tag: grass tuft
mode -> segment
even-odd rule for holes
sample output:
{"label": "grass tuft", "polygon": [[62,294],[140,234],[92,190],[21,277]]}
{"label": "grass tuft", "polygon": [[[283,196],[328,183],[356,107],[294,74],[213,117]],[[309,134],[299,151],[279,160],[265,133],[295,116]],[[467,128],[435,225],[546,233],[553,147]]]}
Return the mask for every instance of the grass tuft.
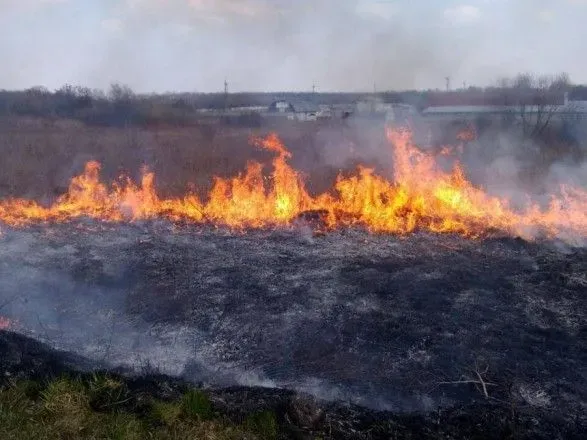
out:
{"label": "grass tuft", "polygon": [[156,401],[152,402],[149,416],[152,421],[157,424],[169,426],[173,426],[176,422],[177,423],[182,413],[182,407],[180,403],[174,402],[163,402]]}
{"label": "grass tuft", "polygon": [[91,407],[96,410],[101,411],[111,409],[125,404],[131,399],[128,390],[123,382],[106,374],[95,373],[88,380],[87,386]]}
{"label": "grass tuft", "polygon": [[141,440],[147,437],[143,424],[137,418],[130,414],[125,414],[119,413],[106,416],[98,419],[103,425],[104,438],[115,440]]}
{"label": "grass tuft", "polygon": [[210,420],[213,416],[212,405],[207,395],[200,390],[190,390],[183,395],[182,402],[182,410],[183,414],[190,418],[201,420]]}
{"label": "grass tuft", "polygon": [[278,434],[278,426],[276,417],[274,413],[270,411],[261,411],[263,412],[256,413],[250,416],[246,419],[244,424],[246,429],[257,434],[261,438],[267,440],[273,440],[277,438]]}
{"label": "grass tuft", "polygon": [[89,398],[81,381],[76,379],[61,378],[49,383],[47,387],[41,394],[43,405],[43,415],[45,415],[48,421],[66,435],[73,436],[79,435],[86,429],[91,411],[89,403]]}

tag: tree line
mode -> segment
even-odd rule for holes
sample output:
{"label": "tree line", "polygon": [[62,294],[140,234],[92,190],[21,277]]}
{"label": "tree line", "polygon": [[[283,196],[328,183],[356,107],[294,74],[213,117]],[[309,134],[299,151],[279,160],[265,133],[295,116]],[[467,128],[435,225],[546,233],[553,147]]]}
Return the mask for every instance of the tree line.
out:
{"label": "tree line", "polygon": [[219,110],[240,107],[268,107],[275,99],[292,99],[327,105],[351,105],[366,97],[374,97],[386,103],[404,103],[413,105],[421,110],[436,101],[456,96],[463,102],[475,100],[482,104],[509,104],[518,102],[525,105],[534,100],[531,104],[547,106],[549,97],[555,94],[562,97],[562,92],[567,92],[570,100],[587,100],[587,85],[573,85],[566,74],[549,77],[539,77],[529,74],[521,74],[513,78],[502,78],[493,85],[485,88],[471,87],[450,91],[431,90],[391,91],[375,93],[316,93],[312,92],[266,93],[186,93],[136,94],[130,87],[113,83],[107,91],[69,85],[51,91],[43,87],[34,87],[20,91],[0,90],[0,116],[28,116],[46,118],[62,118],[75,119],[91,125],[122,126],[129,125],[147,125],[165,123],[182,125],[192,123],[202,116],[197,110],[206,109]]}

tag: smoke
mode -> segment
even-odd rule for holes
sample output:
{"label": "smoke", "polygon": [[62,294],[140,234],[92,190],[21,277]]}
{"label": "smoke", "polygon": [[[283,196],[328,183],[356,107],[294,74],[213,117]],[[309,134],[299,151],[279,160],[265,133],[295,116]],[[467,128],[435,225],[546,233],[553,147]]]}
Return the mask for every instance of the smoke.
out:
{"label": "smoke", "polygon": [[[182,327],[157,328],[137,318],[132,318],[125,313],[125,284],[123,280],[129,275],[119,261],[111,261],[105,269],[112,278],[119,281],[110,286],[93,283],[88,284],[72,278],[66,269],[68,259],[79,259],[79,250],[72,245],[57,249],[39,246],[32,234],[24,232],[7,232],[3,234],[0,256],[3,262],[0,279],[0,299],[3,305],[1,313],[13,322],[12,327],[60,349],[73,351],[105,365],[133,368],[150,366],[168,374],[180,374],[183,367],[193,355],[193,333]],[[52,259],[59,264],[47,264]]]}
{"label": "smoke", "polygon": [[367,118],[351,118],[340,126],[325,126],[320,128],[315,135],[315,148],[319,151],[320,161],[313,166],[329,166],[341,170],[351,170],[359,164],[375,168],[380,174],[391,176],[390,172],[393,164],[393,148],[386,139],[384,125],[381,120],[371,120]]}
{"label": "smoke", "polygon": [[[324,0],[316,1],[222,0],[121,0],[84,5],[69,1],[28,0],[24,2],[0,2],[0,21],[8,36],[0,42],[4,68],[0,74],[0,83],[6,88],[22,88],[41,83],[53,89],[67,82],[102,88],[115,81],[126,83],[138,91],[218,91],[226,77],[232,90],[309,90],[314,81],[320,90],[371,90],[374,84],[381,89],[443,88],[445,75],[453,77],[455,83],[486,84],[498,76],[512,74],[521,69],[549,72],[555,63],[530,50],[537,38],[556,48],[551,55],[557,57],[558,64],[580,81],[585,61],[559,48],[581,39],[565,38],[573,28],[573,20],[579,20],[585,9],[579,5],[572,6],[574,13],[551,27],[538,26],[548,14],[531,2],[504,2],[460,4],[439,2],[425,5],[389,0]],[[558,5],[549,5],[555,19],[562,19]],[[17,38],[26,31],[28,38]]]}
{"label": "smoke", "polygon": [[[214,288],[221,279],[218,261],[213,258],[207,263],[215,276],[208,278],[205,270],[195,277],[207,286],[193,286],[180,297],[173,290],[157,288],[156,282],[164,282],[165,264],[153,266],[155,280],[133,297],[131,292],[137,281],[137,269],[131,248],[136,252],[142,240],[149,240],[152,233],[167,244],[182,243],[193,248],[209,247],[208,253],[223,253],[224,241],[217,232],[213,237],[176,236],[170,229],[151,224],[147,233],[139,227],[119,227],[108,233],[67,233],[65,228],[37,230],[6,230],[0,239],[0,324],[10,324],[10,329],[34,338],[55,348],[75,353],[88,359],[80,368],[107,368],[128,373],[164,373],[207,385],[224,386],[237,384],[247,386],[281,387],[314,394],[323,399],[349,401],[387,410],[404,399],[388,398],[370,385],[352,386],[325,378],[318,362],[315,377],[297,372],[288,347],[261,340],[255,342],[253,334],[286,341],[299,333],[302,324],[328,315],[338,301],[332,292],[320,289],[315,297],[321,308],[308,297],[309,305],[291,303],[292,309],[274,316],[258,315],[258,321],[246,318],[259,307],[250,307],[246,276],[237,280],[236,291]],[[149,302],[152,293],[165,296],[161,303],[175,303],[175,309],[196,308],[177,321],[167,307],[163,307],[161,322],[155,319],[157,305]],[[284,238],[292,244],[315,250],[323,247],[294,234],[268,244],[270,250]],[[160,247],[152,246],[142,258],[157,260]],[[329,280],[332,264],[325,268],[319,268],[314,274]],[[418,409],[422,402],[406,397],[404,405]],[[257,272],[271,280],[275,277],[273,269],[269,268]],[[205,318],[209,332],[204,329],[197,316]],[[136,303],[143,300],[148,304],[142,312]],[[188,305],[191,296],[198,297],[198,302]],[[192,278],[182,268],[180,277]],[[338,367],[325,365],[326,371],[331,367],[336,375]],[[300,343],[295,337],[293,344],[299,349]],[[301,348],[306,349],[306,342],[302,337]],[[301,273],[307,276],[312,272],[304,269]],[[239,274],[230,270],[231,278]],[[221,311],[215,305],[224,304]],[[259,346],[251,351],[251,344]]]}
{"label": "smoke", "polygon": [[[374,82],[383,88],[411,88],[428,83],[433,83],[467,56],[468,48],[456,49],[448,53],[441,51],[443,43],[454,46],[446,28],[421,24],[412,17],[407,24],[392,14],[395,5],[378,4],[380,9],[389,10],[387,18],[369,10],[365,3],[327,1],[296,3],[254,1],[238,2],[176,2],[168,6],[155,2],[140,2],[116,21],[107,21],[106,28],[113,29],[108,42],[101,46],[101,59],[87,67],[90,82],[95,83],[116,79],[126,82],[141,91],[159,90],[163,87],[179,90],[218,90],[225,76],[233,90],[308,90],[314,81],[324,90],[370,90]],[[174,26],[167,26],[162,20],[169,20]]]}
{"label": "smoke", "polygon": [[579,142],[569,142],[558,139],[531,139],[521,134],[519,129],[501,129],[490,130],[473,142],[467,144],[465,153],[462,160],[473,182],[483,187],[491,194],[511,199],[515,203],[527,202],[529,197],[543,202],[560,193],[561,186],[566,185],[581,188],[587,187],[587,149]]}
{"label": "smoke", "polygon": [[[242,363],[233,361],[225,362],[217,352],[223,353],[233,341],[222,339],[222,335],[207,334],[197,327],[196,323],[173,323],[171,316],[165,316],[161,323],[148,317],[153,310],[132,313],[141,298],[131,297],[131,292],[136,279],[133,257],[123,250],[138,243],[143,235],[140,228],[120,228],[115,236],[84,233],[82,241],[77,241],[74,233],[64,242],[58,239],[53,241],[51,232],[6,230],[0,237],[0,330],[10,329],[43,342],[56,349],[71,352],[86,358],[89,362],[78,368],[106,368],[129,373],[162,373],[205,384],[219,386],[241,385],[245,386],[288,387],[307,392],[311,391],[323,398],[362,401],[366,398],[361,393],[329,384],[325,380],[284,377],[276,379],[269,378],[263,365],[250,365],[244,358]],[[238,316],[224,317],[227,326],[235,319],[234,326],[238,325]],[[167,240],[176,240],[169,230],[165,228],[159,234],[169,234]],[[163,301],[169,301],[173,292],[165,291],[158,294],[169,296]],[[311,238],[298,237],[301,243],[311,243]],[[381,403],[365,401],[372,407]]]}

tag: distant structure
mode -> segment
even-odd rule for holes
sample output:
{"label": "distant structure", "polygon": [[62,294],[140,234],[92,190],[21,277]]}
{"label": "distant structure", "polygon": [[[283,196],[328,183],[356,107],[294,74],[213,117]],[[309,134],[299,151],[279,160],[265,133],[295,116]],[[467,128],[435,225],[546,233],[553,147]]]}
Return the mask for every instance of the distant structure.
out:
{"label": "distant structure", "polygon": [[267,110],[267,114],[271,116],[284,116],[291,120],[304,121],[312,121],[324,117],[320,107],[314,103],[302,100],[286,99],[280,99],[282,100],[277,100],[271,103]]}
{"label": "distant structure", "polygon": [[417,108],[411,105],[400,103],[386,103],[380,96],[372,95],[364,98],[356,102],[353,114],[359,117],[373,118],[389,122],[400,123],[408,121],[417,114]]}
{"label": "distant structure", "polygon": [[583,101],[570,101],[568,93],[552,93],[538,98],[532,95],[518,97],[517,99],[509,104],[505,103],[504,97],[498,93],[494,94],[480,92],[464,94],[456,92],[431,94],[427,107],[421,112],[421,116],[430,121],[444,121],[448,122],[473,121],[483,118],[487,120],[500,120],[507,116],[516,119],[524,118],[526,122],[541,118],[555,121],[587,119],[587,104]]}
{"label": "distant structure", "polygon": [[228,109],[227,108],[228,102],[228,83],[226,78],[224,81],[224,110]]}
{"label": "distant structure", "polygon": [[385,104],[382,98],[373,95],[371,96],[367,96],[362,99],[357,101],[355,105],[355,112],[361,115],[381,113],[385,112],[389,106]]}
{"label": "distant structure", "polygon": [[447,92],[450,91],[450,78],[448,75],[446,78],[445,76],[446,86],[446,90]]}

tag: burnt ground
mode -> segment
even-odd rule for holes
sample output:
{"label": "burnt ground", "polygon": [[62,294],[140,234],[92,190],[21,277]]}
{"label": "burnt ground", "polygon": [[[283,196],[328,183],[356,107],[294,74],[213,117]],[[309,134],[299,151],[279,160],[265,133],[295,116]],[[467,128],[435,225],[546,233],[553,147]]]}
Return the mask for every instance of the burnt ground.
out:
{"label": "burnt ground", "polygon": [[534,438],[585,426],[587,395],[587,250],[546,243],[531,243],[509,238],[470,240],[458,237],[416,234],[406,238],[370,235],[353,229],[316,237],[304,230],[234,233],[205,227],[173,226],[165,222],[128,225],[102,225],[80,222],[15,230],[3,228],[0,238],[0,314],[13,322],[11,329],[60,349],[75,353],[72,363],[80,368],[104,367],[127,371],[157,371],[217,389],[235,385],[259,388],[235,388],[235,395],[223,400],[238,406],[250,394],[290,396],[292,392],[307,393],[327,402],[337,402],[335,414],[360,411],[340,418],[361,424],[361,417],[380,417],[346,404],[393,412],[394,421],[416,427],[447,421],[449,428],[468,416],[471,426],[501,427],[499,420],[522,416],[524,427],[536,430]]}

